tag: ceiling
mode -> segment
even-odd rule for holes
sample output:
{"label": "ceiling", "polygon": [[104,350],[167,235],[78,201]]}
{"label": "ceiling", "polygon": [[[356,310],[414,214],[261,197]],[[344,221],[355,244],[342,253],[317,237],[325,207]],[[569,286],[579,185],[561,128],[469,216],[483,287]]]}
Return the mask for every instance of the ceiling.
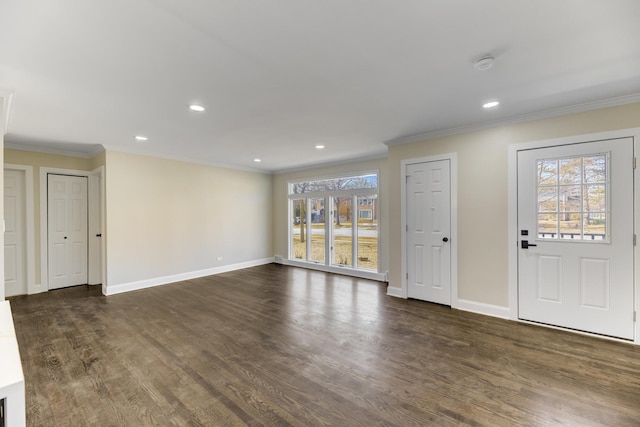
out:
{"label": "ceiling", "polygon": [[[205,163],[272,172],[346,160],[385,156],[388,142],[483,126],[573,106],[640,93],[640,0],[321,0],[194,0],[186,1],[164,0],[1,0],[0,5],[0,94],[11,95],[11,109],[5,137],[6,146],[90,155],[104,148]],[[488,71],[475,71],[474,62],[488,54],[497,59]],[[485,100],[499,99],[501,106],[488,111],[481,107]],[[187,109],[191,102],[207,108],[198,114]],[[136,134],[148,137],[143,143],[135,141]]]}

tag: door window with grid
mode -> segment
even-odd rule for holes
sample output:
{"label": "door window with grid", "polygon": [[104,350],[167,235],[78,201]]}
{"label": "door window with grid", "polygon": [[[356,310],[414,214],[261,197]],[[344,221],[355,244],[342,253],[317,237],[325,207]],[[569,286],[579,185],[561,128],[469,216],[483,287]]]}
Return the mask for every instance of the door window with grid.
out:
{"label": "door window with grid", "polygon": [[609,242],[608,226],[609,216],[609,153],[602,153],[588,156],[568,157],[537,160],[537,238],[542,239]]}

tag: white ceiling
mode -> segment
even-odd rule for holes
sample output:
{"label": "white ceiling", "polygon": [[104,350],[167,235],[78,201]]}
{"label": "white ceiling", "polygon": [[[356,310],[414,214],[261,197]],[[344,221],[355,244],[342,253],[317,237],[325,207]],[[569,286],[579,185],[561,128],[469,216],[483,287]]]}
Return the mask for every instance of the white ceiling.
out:
{"label": "white ceiling", "polygon": [[[273,172],[330,162],[385,155],[385,141],[502,121],[569,106],[640,93],[640,1],[636,0],[209,0],[1,0],[0,5],[0,93],[13,93],[6,145],[92,154],[101,146],[111,149]],[[473,62],[488,53],[496,57],[495,67],[485,72],[474,71]],[[491,111],[481,109],[484,100],[500,99],[501,107]],[[207,107],[204,113],[189,112],[186,106],[195,101]],[[135,142],[134,135],[147,135],[148,142]],[[317,143],[327,145],[323,152],[313,148]],[[259,165],[253,162],[255,156],[264,159]]]}

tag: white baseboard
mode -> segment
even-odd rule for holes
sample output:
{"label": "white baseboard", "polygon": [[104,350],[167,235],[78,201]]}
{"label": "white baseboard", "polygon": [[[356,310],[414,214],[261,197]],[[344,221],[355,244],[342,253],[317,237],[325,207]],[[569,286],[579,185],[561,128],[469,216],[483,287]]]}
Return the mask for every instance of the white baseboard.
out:
{"label": "white baseboard", "polygon": [[387,295],[390,296],[400,298],[407,299],[407,297],[404,293],[401,287],[392,287],[390,284],[387,288]]}
{"label": "white baseboard", "polygon": [[113,285],[103,286],[103,294],[108,296],[131,291],[143,289],[196,278],[203,277],[246,268],[273,263],[275,258],[272,257],[217,267],[172,275]]}
{"label": "white baseboard", "polygon": [[452,305],[452,308],[500,318],[505,319],[510,319],[510,311],[508,307],[499,306],[490,304],[483,303],[467,300],[462,299],[458,299],[455,305]]}

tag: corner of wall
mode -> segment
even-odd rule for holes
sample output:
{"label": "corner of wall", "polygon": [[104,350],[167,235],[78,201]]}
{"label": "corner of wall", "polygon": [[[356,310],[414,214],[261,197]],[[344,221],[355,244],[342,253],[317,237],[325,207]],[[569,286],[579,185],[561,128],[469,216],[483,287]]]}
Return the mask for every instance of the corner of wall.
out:
{"label": "corner of wall", "polygon": [[400,298],[407,299],[407,297],[401,287],[397,287],[389,285],[387,288],[387,295],[390,296]]}

